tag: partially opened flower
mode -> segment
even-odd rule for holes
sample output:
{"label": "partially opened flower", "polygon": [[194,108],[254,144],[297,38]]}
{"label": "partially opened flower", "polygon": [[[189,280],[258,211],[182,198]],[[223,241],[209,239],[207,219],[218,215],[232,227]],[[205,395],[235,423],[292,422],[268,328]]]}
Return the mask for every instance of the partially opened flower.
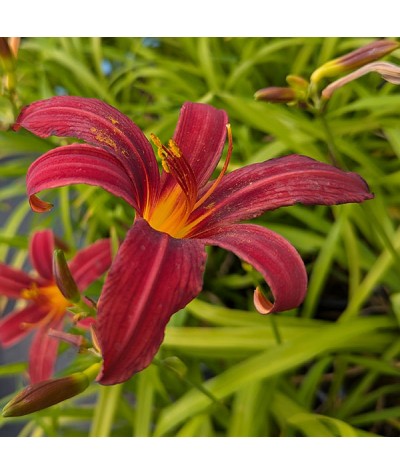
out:
{"label": "partially opened flower", "polygon": [[[53,253],[55,246],[55,239],[51,230],[36,231],[30,240],[29,253],[31,263],[37,274],[33,276],[25,272],[0,263],[0,295],[17,300],[25,300],[28,304],[23,308],[14,311],[0,321],[0,344],[6,347],[12,346],[24,338],[33,331],[35,332],[30,349],[29,360],[29,374],[31,383],[36,383],[47,379],[52,375],[57,355],[59,340],[48,335],[49,330],[60,330],[63,326],[65,316],[69,313],[68,308],[72,305],[70,301],[66,299],[57,286],[53,270]],[[85,289],[108,269],[111,263],[111,247],[108,239],[103,239],[78,252],[68,265],[80,292]]]}
{"label": "partially opened flower", "polygon": [[[297,203],[330,205],[351,202],[361,202],[372,197],[365,182],[356,173],[347,173],[304,156],[292,155],[248,166],[225,175],[232,148],[232,140],[226,112],[204,104],[184,103],[173,139],[165,147],[156,136],[152,136],[164,169],[161,176],[152,146],[138,127],[127,117],[114,108],[98,100],[64,96],[36,102],[24,109],[17,120],[15,128],[23,127],[42,137],[53,135],[76,137],[87,142],[58,147],[38,158],[30,167],[27,177],[27,187],[31,206],[36,211],[46,211],[52,207],[35,195],[45,189],[79,183],[99,186],[123,199],[136,210],[135,220],[120,247],[106,280],[98,305],[97,337],[103,358],[103,367],[98,379],[102,384],[113,384],[123,381],[150,364],[163,339],[165,328],[171,316],[200,293],[206,257],[205,245],[216,245],[233,252],[252,265],[265,277],[274,298],[273,304],[256,290],[255,302],[258,309],[264,312],[278,312],[298,306],[304,298],[307,286],[305,267],[298,253],[284,238],[261,226],[236,223],[254,217],[266,211]],[[228,156],[218,178],[209,181],[222,153],[228,132]]]}

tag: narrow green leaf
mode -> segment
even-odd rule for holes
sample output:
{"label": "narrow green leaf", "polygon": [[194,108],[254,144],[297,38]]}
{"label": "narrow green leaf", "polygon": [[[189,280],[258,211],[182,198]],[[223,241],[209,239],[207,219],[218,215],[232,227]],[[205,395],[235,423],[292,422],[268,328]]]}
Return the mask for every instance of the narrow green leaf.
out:
{"label": "narrow green leaf", "polygon": [[[325,352],[344,348],[352,341],[370,333],[375,333],[385,328],[393,328],[393,322],[387,319],[370,319],[355,320],[346,324],[336,325],[310,332],[293,340],[274,347],[256,356],[250,358],[230,368],[224,372],[204,383],[204,388],[209,391],[218,399],[223,399],[245,385],[280,374],[296,367]],[[156,426],[155,435],[164,435],[189,417],[200,412],[210,406],[210,400],[201,393],[195,390],[191,390],[180,399],[162,412]]]}

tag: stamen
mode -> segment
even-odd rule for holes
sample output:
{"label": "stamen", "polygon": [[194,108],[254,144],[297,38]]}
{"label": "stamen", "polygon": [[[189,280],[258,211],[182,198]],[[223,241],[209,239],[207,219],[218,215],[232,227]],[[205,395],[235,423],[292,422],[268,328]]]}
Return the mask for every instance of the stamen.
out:
{"label": "stamen", "polygon": [[172,139],[170,139],[169,142],[169,148],[173,154],[175,156],[178,158],[182,157],[182,153],[175,141]]}
{"label": "stamen", "polygon": [[157,204],[151,213],[144,214],[143,217],[156,229],[165,232],[175,237],[182,237],[187,236],[196,225],[212,212],[212,205],[194,221],[190,221],[190,217],[191,213],[205,203],[219,185],[228,168],[233,148],[233,144],[231,128],[230,124],[226,124],[227,130],[228,142],[227,155],[224,164],[220,173],[205,193],[196,201],[198,197],[198,187],[197,180],[189,161],[185,157],[177,144],[173,139],[169,140],[167,148],[153,133],[149,136],[157,148],[157,153],[160,158],[165,172],[170,173],[174,178],[176,182],[176,186],[169,187],[167,192]]}
{"label": "stamen", "polygon": [[189,163],[183,155],[181,150],[173,139],[169,139],[168,147],[162,144],[161,140],[153,134],[149,134],[151,139],[157,148],[157,153],[162,163],[164,171],[173,175],[184,194],[187,202],[185,207],[187,215],[192,211],[197,195],[197,182],[193,171]]}
{"label": "stamen", "polygon": [[227,170],[230,160],[232,154],[233,146],[232,133],[230,124],[227,124],[228,145],[227,156],[225,162],[221,171],[219,175],[215,180],[212,185],[207,191],[194,205],[193,210],[197,209],[200,206],[210,197],[217,187],[221,181]]}
{"label": "stamen", "polygon": [[29,300],[34,300],[38,298],[39,296],[39,291],[38,287],[36,283],[32,283],[30,288],[27,289],[23,289],[20,294],[22,299]]}

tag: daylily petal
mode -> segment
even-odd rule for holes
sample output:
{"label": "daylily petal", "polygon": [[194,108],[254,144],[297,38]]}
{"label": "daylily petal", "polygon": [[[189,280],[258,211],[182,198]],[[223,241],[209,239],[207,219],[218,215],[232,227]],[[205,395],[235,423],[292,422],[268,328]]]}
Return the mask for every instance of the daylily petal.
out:
{"label": "daylily petal", "polygon": [[207,245],[216,245],[232,252],[251,265],[262,274],[269,286],[274,297],[273,304],[262,298],[257,290],[255,297],[256,309],[263,307],[261,313],[278,312],[294,308],[301,304],[305,296],[307,288],[307,276],[303,262],[295,248],[283,237],[261,226],[249,224],[237,224],[223,227],[203,240]]}
{"label": "daylily petal", "polygon": [[[137,207],[134,197],[135,189],[132,181],[119,161],[113,155],[102,149],[84,144],[75,144],[56,148],[46,153],[33,162],[27,171],[27,190],[31,203],[37,206],[36,202],[32,203],[32,199],[35,194],[43,190],[74,184],[83,184],[99,186],[118,197],[122,198],[133,207]],[[33,205],[34,211],[39,211]]]}
{"label": "daylily petal", "polygon": [[107,271],[110,266],[112,261],[111,246],[111,241],[108,239],[102,239],[78,252],[68,264],[71,273],[80,291],[83,290],[100,277],[103,273]]}
{"label": "daylily petal", "polygon": [[[28,369],[30,380],[32,384],[48,379],[54,374],[54,367],[56,362],[59,344],[59,339],[49,336],[48,334],[49,326],[39,327],[34,336],[31,345],[29,355],[29,365]],[[53,329],[58,330],[62,328],[63,323],[62,319],[55,325],[51,325]]]}
{"label": "daylily petal", "polygon": [[53,272],[52,268],[53,264],[54,238],[54,233],[50,230],[42,230],[34,233],[29,243],[29,256],[32,264],[39,274],[42,277],[48,281],[52,281],[53,277]]}
{"label": "daylily petal", "polygon": [[27,323],[31,324],[38,322],[44,318],[49,311],[35,304],[32,304],[23,309],[13,312],[6,317],[0,320],[0,343],[5,347],[11,346],[24,338],[30,332],[32,328],[25,328],[22,324]]}
{"label": "daylily petal", "polygon": [[28,274],[23,271],[9,267],[6,264],[0,263],[0,295],[12,298],[19,298],[22,290],[29,288],[34,281]]}
{"label": "daylily petal", "polygon": [[[226,112],[205,104],[187,102],[182,106],[176,129],[173,137],[185,157],[188,161],[197,179],[198,188],[202,187],[211,176],[220,159],[226,138],[226,126],[228,119]],[[165,181],[164,191],[176,185],[174,178],[170,175],[162,174]]]}
{"label": "daylily petal", "polygon": [[205,237],[210,229],[225,224],[253,218],[266,211],[300,203],[307,205],[333,205],[351,202],[359,202],[373,198],[365,181],[357,173],[345,172],[332,166],[304,156],[290,155],[247,166],[225,175],[213,194],[205,201],[204,205],[192,214],[191,221],[196,222],[202,215],[206,216],[193,230],[189,235],[197,237]]}
{"label": "daylily petal", "polygon": [[116,256],[107,278],[98,306],[98,321],[96,332],[104,360],[103,369],[97,381],[103,384],[116,384],[127,379],[150,364],[163,339],[165,328],[172,314],[182,308],[200,292],[206,256],[203,245],[195,240],[179,240],[154,230],[140,217],[129,231]]}
{"label": "daylily petal", "polygon": [[99,100],[69,96],[61,96],[35,102],[24,108],[20,114],[14,126],[14,131],[22,127],[41,137],[47,137],[53,135],[64,137],[75,137],[84,140],[90,144],[103,148],[117,158],[135,186],[134,199],[138,206],[139,211],[143,211],[151,198],[157,198],[153,193],[150,197],[150,190],[158,190],[159,182],[159,171],[152,147],[140,129],[126,116],[113,107]]}

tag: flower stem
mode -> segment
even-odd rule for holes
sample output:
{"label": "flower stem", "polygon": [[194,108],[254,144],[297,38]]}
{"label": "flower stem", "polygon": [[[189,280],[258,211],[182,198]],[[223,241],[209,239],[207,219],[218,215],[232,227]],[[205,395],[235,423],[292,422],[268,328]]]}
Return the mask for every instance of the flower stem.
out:
{"label": "flower stem", "polygon": [[99,397],[94,413],[92,424],[89,435],[91,437],[105,437],[110,436],[115,415],[122,389],[123,384],[120,384],[112,386],[100,386]]}
{"label": "flower stem", "polygon": [[280,333],[276,319],[276,315],[272,313],[268,315],[268,317],[270,320],[274,336],[278,345],[281,345],[283,341]]}
{"label": "flower stem", "polygon": [[332,165],[336,166],[340,166],[340,168],[344,169],[344,164],[337,149],[332,131],[328,122],[325,117],[323,113],[319,114],[319,118],[324,130],[326,137],[326,143],[328,147],[330,160],[331,158]]}

